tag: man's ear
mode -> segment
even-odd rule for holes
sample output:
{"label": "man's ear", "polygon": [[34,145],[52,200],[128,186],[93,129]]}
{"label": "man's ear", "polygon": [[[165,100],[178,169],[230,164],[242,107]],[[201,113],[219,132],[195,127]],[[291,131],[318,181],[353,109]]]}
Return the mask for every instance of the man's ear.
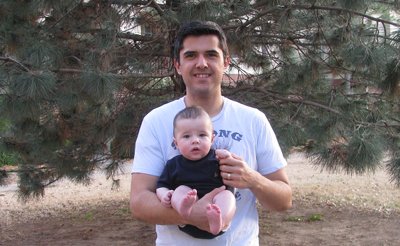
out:
{"label": "man's ear", "polygon": [[229,68],[231,60],[230,56],[226,56],[224,59],[224,67],[225,69]]}
{"label": "man's ear", "polygon": [[181,75],[180,68],[180,64],[178,60],[176,59],[174,59],[174,66],[178,74]]}

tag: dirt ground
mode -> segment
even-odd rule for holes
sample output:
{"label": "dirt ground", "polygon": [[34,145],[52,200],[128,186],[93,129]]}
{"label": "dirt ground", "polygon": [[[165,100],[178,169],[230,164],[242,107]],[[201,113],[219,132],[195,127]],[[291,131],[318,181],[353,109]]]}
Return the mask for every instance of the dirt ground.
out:
{"label": "dirt ground", "polygon": [[[289,165],[287,169],[294,192],[293,208],[283,213],[273,213],[260,210],[260,245],[399,245],[400,211],[400,189],[391,184],[383,168],[372,174],[360,176],[322,172],[309,163],[301,154],[292,154],[288,160]],[[19,202],[15,191],[17,186],[12,183],[7,186],[0,187],[0,245],[138,245],[142,246],[153,245],[155,240],[154,227],[131,218],[128,205],[130,174],[127,167],[119,176],[121,186],[117,189],[113,188],[110,181],[105,179],[103,174],[99,173],[93,176],[93,182],[89,185],[76,184],[64,180],[48,188],[43,199],[26,203]]]}

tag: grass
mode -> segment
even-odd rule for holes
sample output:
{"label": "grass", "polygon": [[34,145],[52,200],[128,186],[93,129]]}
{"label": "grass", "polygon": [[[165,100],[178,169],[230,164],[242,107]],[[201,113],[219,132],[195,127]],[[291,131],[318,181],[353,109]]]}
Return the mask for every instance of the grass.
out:
{"label": "grass", "polygon": [[285,219],[285,221],[292,222],[312,222],[321,221],[323,219],[323,215],[318,213],[314,214],[312,214],[308,216],[290,216]]}
{"label": "grass", "polygon": [[94,213],[91,211],[87,212],[86,212],[84,216],[84,219],[88,221],[90,221],[94,219]]}

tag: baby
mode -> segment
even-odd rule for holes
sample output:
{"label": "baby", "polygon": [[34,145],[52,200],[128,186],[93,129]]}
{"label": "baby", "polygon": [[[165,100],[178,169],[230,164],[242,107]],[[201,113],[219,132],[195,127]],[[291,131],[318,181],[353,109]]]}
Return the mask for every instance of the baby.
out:
{"label": "baby", "polygon": [[[192,208],[196,201],[209,192],[216,188],[223,186],[222,178],[220,174],[219,165],[219,160],[230,156],[230,152],[222,149],[213,150],[211,147],[214,139],[212,123],[210,118],[206,111],[199,107],[194,106],[185,108],[176,115],[173,122],[174,128],[174,142],[181,155],[176,156],[167,161],[165,168],[158,181],[156,193],[162,204],[165,206],[174,208],[181,216],[186,217],[190,215]],[[229,189],[223,190],[214,197],[213,202],[207,206],[207,216],[211,233],[209,233],[191,225],[180,226],[181,230],[196,238],[213,238],[221,234],[228,228],[236,210],[235,198],[233,194],[233,190],[230,186]]]}

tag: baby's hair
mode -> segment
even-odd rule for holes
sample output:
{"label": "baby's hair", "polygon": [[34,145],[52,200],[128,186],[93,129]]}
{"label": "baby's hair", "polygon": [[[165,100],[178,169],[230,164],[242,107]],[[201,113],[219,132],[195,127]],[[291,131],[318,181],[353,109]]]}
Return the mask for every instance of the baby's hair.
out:
{"label": "baby's hair", "polygon": [[211,121],[208,114],[202,107],[198,106],[189,106],[191,107],[187,107],[182,110],[178,112],[174,118],[173,123],[173,134],[175,135],[176,122],[181,119],[195,119],[204,116],[207,118]]}

